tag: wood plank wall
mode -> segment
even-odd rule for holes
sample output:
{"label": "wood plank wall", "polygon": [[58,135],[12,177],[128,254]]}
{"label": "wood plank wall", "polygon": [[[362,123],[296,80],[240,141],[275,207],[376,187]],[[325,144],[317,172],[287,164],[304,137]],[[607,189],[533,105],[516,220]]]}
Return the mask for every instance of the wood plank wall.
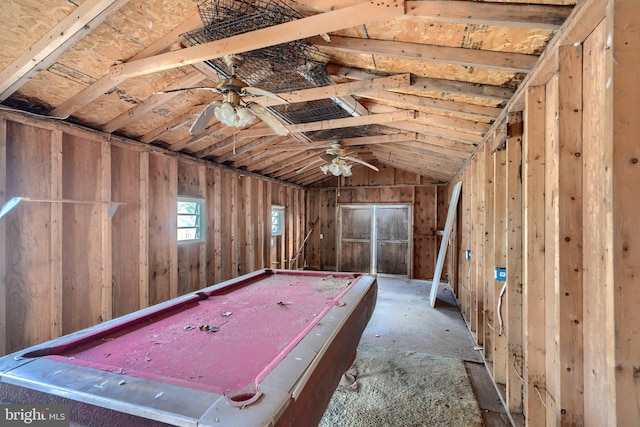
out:
{"label": "wood plank wall", "polygon": [[[636,208],[639,198],[640,119],[640,88],[635,77],[640,66],[640,3],[626,0],[594,0],[581,3],[579,18],[546,55],[545,70],[522,87],[522,111],[512,111],[497,134],[505,138],[486,141],[459,179],[464,183],[458,223],[457,297],[470,330],[482,348],[485,363],[516,426],[640,426],[640,367],[640,216]],[[507,282],[499,282],[494,278],[494,267],[507,267]],[[603,14],[604,20],[581,15],[584,10]],[[474,256],[471,261],[464,258],[464,250],[471,249]]]}
{"label": "wood plank wall", "polygon": [[[300,187],[274,181],[115,137],[108,138],[73,125],[61,124],[15,113],[0,113],[0,203],[14,196],[59,200],[122,202],[112,219],[107,218],[109,203],[22,202],[0,221],[0,354],[5,354],[166,300],[271,265],[271,204],[285,205],[286,216],[283,250],[276,253],[275,266],[289,269],[288,262],[301,243],[306,215],[305,190]],[[204,198],[206,219],[205,243],[178,245],[176,238],[177,199],[178,195]],[[293,268],[305,265],[303,253]]]}
{"label": "wood plank wall", "polygon": [[[337,225],[339,205],[346,204],[350,205],[357,204],[375,205],[394,204],[408,204],[412,206],[413,220],[412,277],[416,279],[431,280],[433,276],[441,237],[437,230],[443,230],[449,205],[449,195],[447,186],[423,183],[420,176],[400,171],[388,166],[376,164],[381,172],[371,172],[366,168],[356,168],[352,176],[348,178],[341,177],[340,186],[336,186],[338,178],[333,178],[324,185],[332,185],[336,187],[310,188],[307,193],[307,202],[308,221],[305,234],[317,218],[318,223],[312,232],[305,248],[308,268],[320,270],[335,271],[337,267],[338,223]],[[449,271],[445,265],[442,275],[443,280],[448,278]]]}

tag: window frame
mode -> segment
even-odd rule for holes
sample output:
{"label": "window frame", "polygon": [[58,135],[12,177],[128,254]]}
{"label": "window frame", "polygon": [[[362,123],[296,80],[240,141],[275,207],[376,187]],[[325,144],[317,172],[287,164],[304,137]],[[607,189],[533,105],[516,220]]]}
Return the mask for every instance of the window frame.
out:
{"label": "window frame", "polygon": [[[284,235],[284,219],[285,221],[284,214],[285,210],[284,206],[276,205],[271,205],[271,236],[280,236]],[[279,225],[279,230],[274,231],[274,214],[277,213],[280,218]]]}
{"label": "window frame", "polygon": [[[201,243],[205,241],[205,199],[203,198],[187,196],[178,196],[176,206],[176,237],[178,245],[184,244]],[[179,213],[178,204],[182,202],[185,203],[196,203],[198,207],[198,211],[194,214],[183,214]],[[178,219],[182,215],[186,216],[195,215],[196,217],[196,227],[180,227]],[[179,239],[179,231],[182,229],[191,229],[196,228],[196,238],[192,239]]]}

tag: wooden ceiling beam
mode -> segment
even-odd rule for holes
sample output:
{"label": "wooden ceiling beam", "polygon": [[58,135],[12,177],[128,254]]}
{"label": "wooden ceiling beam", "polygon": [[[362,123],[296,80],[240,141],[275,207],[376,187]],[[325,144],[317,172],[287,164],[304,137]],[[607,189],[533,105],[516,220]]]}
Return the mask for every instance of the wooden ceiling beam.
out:
{"label": "wooden ceiling beam", "polygon": [[472,145],[472,148],[480,145],[483,141],[483,137],[455,130],[427,125],[412,120],[410,121],[396,121],[387,124],[387,126],[393,128],[401,130],[439,137],[456,141]]}
{"label": "wooden ceiling beam", "polygon": [[251,158],[254,153],[262,153],[266,151],[269,151],[272,146],[289,137],[273,136],[269,137],[260,138],[250,144],[244,146],[223,156],[219,159],[214,157],[214,161],[221,163],[231,160],[233,163],[233,167],[238,167],[239,163],[247,159]]}
{"label": "wooden ceiling beam", "polygon": [[130,0],[87,0],[56,25],[37,42],[0,72],[0,102],[6,99],[41,71],[47,68],[61,55],[74,44],[99,25],[128,2]]}
{"label": "wooden ceiling beam", "polygon": [[432,167],[424,165],[418,165],[417,162],[409,160],[391,159],[389,161],[386,157],[382,158],[374,153],[374,155],[378,161],[398,169],[407,171],[425,177],[432,179],[436,179],[437,181],[445,183],[450,181],[454,177],[453,173],[440,170],[436,167]]}
{"label": "wooden ceiling beam", "polygon": [[410,74],[406,73],[383,77],[378,77],[370,80],[344,83],[289,92],[277,93],[281,100],[266,96],[253,98],[251,100],[265,107],[318,100],[351,95],[355,93],[361,93],[376,92],[381,90],[402,88],[410,86],[411,82]]}
{"label": "wooden ceiling beam", "polygon": [[324,13],[245,33],[172,52],[166,53],[113,66],[110,72],[122,80],[217,58],[227,55],[241,53],[344,29],[387,18],[402,16],[405,12],[404,0],[381,0],[377,2],[367,2]]}
{"label": "wooden ceiling beam", "polygon": [[380,114],[374,114],[366,116],[342,118],[342,119],[329,120],[293,125],[287,127],[293,132],[306,132],[330,129],[343,128],[347,127],[386,123],[399,121],[410,120],[415,117],[415,112],[412,110],[404,110],[395,112]]}
{"label": "wooden ceiling beam", "polygon": [[203,105],[197,105],[192,107],[185,112],[177,116],[165,123],[155,128],[138,138],[138,141],[144,143],[149,143],[162,138],[163,135],[184,125],[194,120],[196,115],[200,113],[205,106]]}
{"label": "wooden ceiling beam", "polygon": [[459,115],[468,116],[472,119],[487,119],[494,120],[502,113],[502,108],[499,108],[448,100],[439,99],[424,97],[396,92],[383,91],[383,92],[366,93],[358,96],[365,98],[386,101],[407,105],[408,108],[421,107]]}
{"label": "wooden ceiling beam", "polygon": [[407,16],[424,18],[434,22],[445,22],[494,26],[543,29],[556,29],[560,27],[572,10],[571,6],[542,5],[530,4],[506,4],[443,0],[445,1],[431,0],[429,1],[407,1],[406,5],[407,11]]}
{"label": "wooden ceiling beam", "polygon": [[[511,98],[515,91],[514,89],[491,85],[451,80],[411,75],[411,80],[410,89],[416,89],[442,93],[446,93],[505,101]],[[382,77],[364,70],[344,67],[333,64],[327,64],[326,71],[330,74],[339,77],[347,78],[355,80],[368,80]]]}
{"label": "wooden ceiling beam", "polygon": [[[458,169],[464,164],[467,159],[449,157],[441,152],[426,149],[419,147],[406,144],[395,143],[393,144],[387,144],[383,147],[387,149],[411,155],[419,156],[419,158],[431,159],[440,162],[444,165],[448,164],[451,167]],[[372,151],[376,151],[378,147],[371,147]]]}
{"label": "wooden ceiling beam", "polygon": [[439,46],[405,42],[337,36],[332,35],[329,43],[320,37],[315,37],[311,40],[315,45],[356,54],[377,55],[388,57],[452,64],[527,73],[533,68],[539,56],[525,54],[453,47]]}
{"label": "wooden ceiling beam", "polygon": [[[524,4],[486,3],[470,1],[448,0],[432,0],[428,1],[406,1],[407,16],[427,19],[432,22],[444,22],[493,26],[545,29],[557,29],[564,21],[572,10],[572,6]],[[345,6],[363,2],[363,0],[299,0],[291,5],[301,10],[316,11],[326,11]]]}

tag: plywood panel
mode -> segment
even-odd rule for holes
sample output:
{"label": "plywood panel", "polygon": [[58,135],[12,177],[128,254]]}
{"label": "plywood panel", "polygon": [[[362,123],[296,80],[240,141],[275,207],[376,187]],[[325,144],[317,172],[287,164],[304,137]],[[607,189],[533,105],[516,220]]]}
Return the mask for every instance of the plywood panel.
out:
{"label": "plywood panel", "polygon": [[[51,292],[48,282],[50,271],[50,265],[41,261],[50,258],[50,208],[47,204],[22,202],[5,218],[7,259],[6,264],[7,332],[6,351],[11,352],[52,338],[50,325],[51,311],[50,303]],[[48,198],[50,189],[51,164],[50,147],[50,131],[7,121],[6,134],[6,188],[8,197],[21,196]]]}
{"label": "plywood panel", "polygon": [[177,162],[173,159],[160,155],[150,154],[149,159],[149,185],[150,189],[149,200],[149,294],[150,304],[155,304],[169,299],[177,294],[177,239],[176,222],[177,196],[176,192],[177,184]]}
{"label": "plywood panel", "polygon": [[[505,150],[499,150],[494,155],[494,256],[493,265],[496,267],[506,268],[506,154]],[[498,304],[503,298],[502,292],[505,282],[493,280],[494,292],[494,300],[489,302],[495,307],[495,313],[493,325],[493,378],[496,383],[506,384],[507,354],[505,331],[506,310],[503,303],[498,310]]]}
{"label": "plywood panel", "polygon": [[[141,271],[138,262],[141,252],[141,241],[138,237],[140,233],[140,153],[120,147],[112,147],[112,169],[111,180],[113,201],[125,203],[124,205],[119,206],[112,220],[112,240],[113,296],[115,303],[113,307],[113,315],[117,317],[135,311],[141,307],[140,290],[135,284],[139,283]],[[145,270],[144,275],[149,274]]]}
{"label": "plywood panel", "polygon": [[583,158],[583,227],[590,232],[584,234],[584,296],[583,327],[585,331],[589,331],[589,339],[584,340],[584,391],[585,426],[615,425],[615,410],[611,407],[613,374],[608,361],[612,344],[612,324],[606,320],[611,316],[610,305],[605,302],[611,298],[612,289],[607,285],[609,256],[607,254],[608,231],[605,227],[609,207],[604,203],[611,191],[607,160],[610,147],[602,143],[606,138],[604,122],[590,119],[604,116],[605,100],[605,55],[606,23],[603,22],[584,43],[584,61],[585,73],[589,71],[589,78],[584,79],[584,91],[590,95],[584,99]]}
{"label": "plywood panel", "polygon": [[201,288],[200,283],[199,270],[200,272],[200,248],[201,244],[196,243],[194,244],[179,244],[177,252],[178,256],[178,295],[183,295],[187,293],[194,292]]}
{"label": "plywood panel", "polygon": [[[7,289],[6,274],[7,270],[6,266],[7,256],[6,221],[0,221],[0,355],[6,354],[7,334]],[[4,118],[0,118],[0,206],[3,206],[7,200],[7,123]]]}
{"label": "plywood panel", "polygon": [[433,276],[437,254],[437,244],[436,231],[438,230],[437,205],[436,197],[437,187],[433,186],[421,186],[415,188],[414,217],[413,221],[414,225],[413,229],[414,259],[414,278],[426,280],[434,277]]}

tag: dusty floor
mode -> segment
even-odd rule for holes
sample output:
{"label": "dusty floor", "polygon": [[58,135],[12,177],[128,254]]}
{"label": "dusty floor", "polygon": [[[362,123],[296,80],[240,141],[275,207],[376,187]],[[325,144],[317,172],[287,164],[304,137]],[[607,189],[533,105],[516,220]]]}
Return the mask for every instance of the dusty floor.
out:
{"label": "dusty floor", "polygon": [[[383,401],[375,403],[377,396],[398,385],[392,381],[406,372],[411,381],[417,380],[417,386],[430,393],[419,393],[420,401],[415,396],[411,398],[414,407],[426,414],[435,415],[418,421],[409,414],[406,421],[399,421],[393,426],[410,425],[483,425],[489,427],[502,427],[510,425],[497,393],[483,364],[482,359],[464,322],[450,288],[440,285],[435,310],[429,303],[430,282],[388,277],[378,277],[378,298],[375,312],[361,339],[359,350],[362,354],[359,374],[363,375],[358,396],[337,392],[321,425],[328,426],[337,423],[343,425],[366,425],[372,427],[391,425],[374,413],[373,407],[384,405]],[[359,414],[345,419],[343,405],[350,405],[349,410]],[[420,366],[433,370],[434,375],[421,375]],[[438,371],[449,382],[429,383],[437,379]],[[433,389],[439,389],[440,394],[431,396]],[[469,413],[465,419],[456,418],[463,413]],[[355,423],[354,418],[361,418],[364,424]],[[443,408],[440,416],[432,412]],[[375,368],[376,364],[384,367],[379,369]],[[412,369],[417,369],[415,374],[410,373]],[[406,386],[408,380],[402,380]]]}

